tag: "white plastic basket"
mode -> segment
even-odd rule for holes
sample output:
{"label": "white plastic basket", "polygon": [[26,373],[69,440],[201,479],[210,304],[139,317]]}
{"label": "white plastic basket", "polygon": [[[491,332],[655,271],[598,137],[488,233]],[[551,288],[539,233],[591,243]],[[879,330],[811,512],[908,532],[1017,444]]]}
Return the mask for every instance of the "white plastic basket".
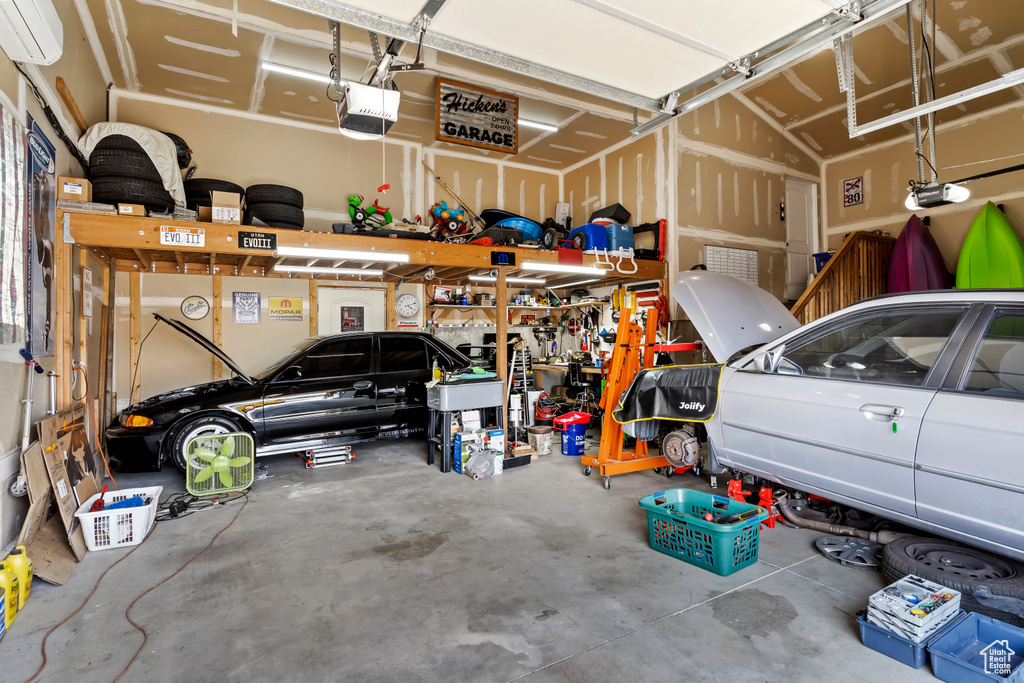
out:
{"label": "white plastic basket", "polygon": [[137,496],[150,500],[149,504],[139,507],[89,512],[91,505],[100,498],[100,494],[93,495],[81,505],[75,513],[83,528],[84,536],[88,550],[92,551],[138,545],[144,539],[154,523],[162,488],[163,487],[128,488],[106,493],[104,497],[106,505]]}

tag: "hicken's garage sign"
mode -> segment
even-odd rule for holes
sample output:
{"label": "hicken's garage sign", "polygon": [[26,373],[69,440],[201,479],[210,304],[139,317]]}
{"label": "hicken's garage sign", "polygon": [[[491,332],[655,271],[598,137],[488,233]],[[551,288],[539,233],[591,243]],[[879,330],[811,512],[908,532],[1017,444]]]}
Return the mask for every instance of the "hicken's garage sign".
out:
{"label": "hicken's garage sign", "polygon": [[518,153],[518,97],[500,93],[444,79],[437,78],[437,140],[509,153]]}

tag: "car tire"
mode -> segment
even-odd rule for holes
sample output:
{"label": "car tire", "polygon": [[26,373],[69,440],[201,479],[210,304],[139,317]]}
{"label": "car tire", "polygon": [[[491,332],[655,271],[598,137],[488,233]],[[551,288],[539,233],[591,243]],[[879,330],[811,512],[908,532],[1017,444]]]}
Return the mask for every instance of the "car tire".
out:
{"label": "car tire", "polygon": [[92,181],[92,188],[93,200],[98,203],[110,204],[125,203],[146,205],[147,209],[163,212],[170,210],[174,207],[174,202],[171,196],[164,187],[162,183],[126,176],[106,176]]}
{"label": "car tire", "polygon": [[89,177],[91,181],[111,176],[126,176],[162,184],[162,177],[147,153],[128,149],[110,148],[112,149],[97,149],[90,155]]}
{"label": "car tire", "polygon": [[272,184],[258,184],[247,187],[245,191],[245,197],[247,205],[267,203],[278,204],[284,204],[303,209],[303,194],[298,190],[287,186]]}
{"label": "car tire", "polygon": [[1024,600],[1024,564],[986,551],[945,539],[913,536],[903,536],[886,545],[883,554],[883,575],[889,584],[911,574],[962,592],[961,608],[993,617],[1018,626],[1024,626],[1024,618],[983,604],[971,596],[979,585],[986,585],[994,596],[1003,596]]}
{"label": "car tire", "polygon": [[252,218],[256,218],[272,227],[277,227],[295,229],[301,229],[304,224],[304,215],[302,209],[292,205],[275,203],[259,203],[257,204],[247,204],[247,224],[251,224]]}
{"label": "car tire", "polygon": [[179,426],[175,426],[172,438],[167,441],[170,445],[166,450],[165,456],[182,472],[186,472],[185,447],[192,438],[199,436],[219,435],[244,431],[238,424],[227,418],[215,415],[193,417],[183,422]]}
{"label": "car tire", "polygon": [[211,206],[211,192],[216,191],[234,193],[244,197],[244,187],[228,181],[210,178],[191,178],[183,182],[187,207],[193,211],[200,206]]}

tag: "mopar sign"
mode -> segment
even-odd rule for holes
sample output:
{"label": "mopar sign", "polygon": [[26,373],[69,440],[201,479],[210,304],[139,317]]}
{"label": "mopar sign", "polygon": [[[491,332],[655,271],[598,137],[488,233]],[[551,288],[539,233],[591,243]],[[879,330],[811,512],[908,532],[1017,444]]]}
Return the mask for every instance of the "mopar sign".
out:
{"label": "mopar sign", "polygon": [[437,125],[436,138],[442,141],[515,154],[518,150],[518,97],[512,96],[444,79],[437,78]]}
{"label": "mopar sign", "polygon": [[516,266],[516,256],[514,252],[498,251],[491,251],[491,264],[497,266]]}
{"label": "mopar sign", "polygon": [[39,136],[33,131],[28,134],[28,145],[33,155],[42,169],[49,174],[53,174],[55,170],[54,160],[52,156],[46,148],[45,143],[39,139]]}

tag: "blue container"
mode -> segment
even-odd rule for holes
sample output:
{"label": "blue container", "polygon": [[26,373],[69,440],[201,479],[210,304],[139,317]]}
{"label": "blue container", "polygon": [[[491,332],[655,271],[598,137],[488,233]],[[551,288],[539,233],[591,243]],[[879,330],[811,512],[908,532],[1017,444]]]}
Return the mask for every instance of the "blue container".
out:
{"label": "blue container", "polygon": [[921,668],[927,660],[927,645],[964,619],[965,610],[960,610],[959,614],[951,620],[949,624],[921,643],[916,643],[900,635],[869,622],[866,614],[861,615],[858,619],[862,644],[874,650],[915,669]]}
{"label": "blue container", "polygon": [[573,239],[578,234],[583,233],[585,240],[583,247],[584,250],[590,250],[594,249],[603,250],[608,250],[608,241],[606,232],[604,226],[596,224],[591,223],[572,228],[569,233],[569,239]]}
{"label": "blue container", "polygon": [[543,231],[539,224],[529,219],[520,217],[510,217],[499,221],[492,227],[509,228],[520,230],[523,234],[523,242],[540,242],[543,235]]}
{"label": "blue container", "polygon": [[[1024,680],[1024,630],[986,616],[971,612],[967,617],[932,640],[927,649],[930,653],[932,670],[936,677],[949,683],[1019,683]],[[992,670],[1005,664],[1008,674],[998,675]]]}
{"label": "blue container", "polygon": [[634,246],[634,239],[632,226],[615,223],[605,225],[606,236],[609,250],[614,251],[621,249],[632,249]]}
{"label": "blue container", "polygon": [[584,454],[585,440],[585,435],[587,427],[585,422],[580,424],[567,424],[562,432],[561,437],[561,448],[563,455],[570,456],[580,456]]}
{"label": "blue container", "polygon": [[821,271],[835,253],[833,250],[829,252],[822,252],[813,254],[816,264],[816,271],[819,272]]}
{"label": "blue container", "polygon": [[[760,522],[768,519],[768,512],[758,506],[690,489],[672,489],[639,498],[638,504],[647,511],[650,546],[654,549],[725,577],[756,562],[758,557]],[[717,520],[735,514],[752,514],[740,522],[719,524]],[[705,516],[711,514],[712,520],[707,520]]]}

